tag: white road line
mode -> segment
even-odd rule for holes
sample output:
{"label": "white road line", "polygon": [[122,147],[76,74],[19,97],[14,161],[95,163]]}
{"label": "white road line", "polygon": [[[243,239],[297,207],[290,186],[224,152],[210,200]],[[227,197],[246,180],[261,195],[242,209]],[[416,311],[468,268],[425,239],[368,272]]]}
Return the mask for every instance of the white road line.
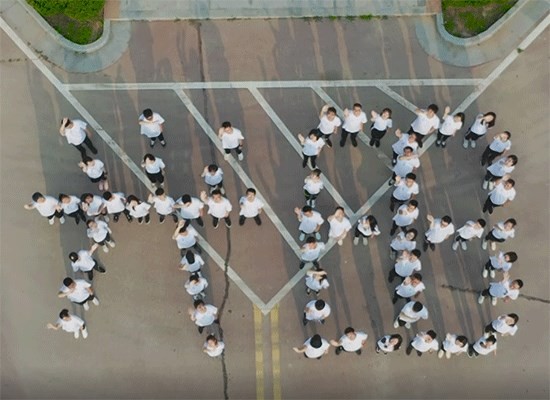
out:
{"label": "white road line", "polygon": [[124,151],[99,124],[86,109],[55,76],[37,56],[17,35],[9,26],[1,16],[0,19],[0,26],[4,31],[28,58],[43,74],[50,82],[89,124],[113,151],[130,169],[143,184],[153,193],[155,189],[144,173],[129,157]]}
{"label": "white road line", "polygon": [[203,89],[224,89],[273,88],[293,88],[316,87],[374,87],[379,85],[394,86],[475,86],[480,84],[484,80],[481,78],[460,78],[456,79],[386,79],[364,80],[349,80],[327,81],[322,80],[284,81],[229,81],[207,82],[170,82],[148,83],[89,83],[65,84],[65,87],[69,90],[166,90]]}
{"label": "white road line", "polygon": [[[256,100],[279,129],[283,135],[298,154],[302,157],[302,149],[298,141],[275,112],[262,95],[257,88],[249,88],[249,90]],[[344,208],[346,214],[350,215],[354,213],[349,206],[330,182],[323,174],[322,179],[325,188],[329,194],[333,197],[337,204]]]}
{"label": "white road line", "polygon": [[403,106],[412,112],[415,113],[417,107],[413,104],[390,88],[386,85],[382,84],[376,85],[376,87],[383,92]]}

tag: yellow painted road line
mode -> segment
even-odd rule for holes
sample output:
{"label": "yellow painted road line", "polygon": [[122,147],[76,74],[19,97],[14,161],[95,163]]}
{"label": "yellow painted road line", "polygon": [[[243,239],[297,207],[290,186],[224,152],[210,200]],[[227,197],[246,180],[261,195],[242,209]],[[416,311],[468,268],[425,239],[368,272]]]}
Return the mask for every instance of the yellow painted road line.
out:
{"label": "yellow painted road line", "polygon": [[257,400],[264,400],[265,396],[264,381],[264,371],[263,348],[263,331],[262,327],[263,315],[261,311],[258,307],[254,305],[253,307],[254,313],[254,321],[255,343],[255,350],[256,372],[256,396]]}
{"label": "yellow painted road line", "polygon": [[271,326],[272,361],[273,385],[273,400],[280,400],[281,398],[280,366],[280,349],[279,326],[279,304],[277,304],[272,310],[270,314]]}

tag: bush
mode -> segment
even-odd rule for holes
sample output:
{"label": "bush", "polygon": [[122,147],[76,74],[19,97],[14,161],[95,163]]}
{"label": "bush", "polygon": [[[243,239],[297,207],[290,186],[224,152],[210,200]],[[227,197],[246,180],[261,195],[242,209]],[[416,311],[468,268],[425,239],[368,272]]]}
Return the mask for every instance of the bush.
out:
{"label": "bush", "polygon": [[27,0],[29,4],[33,7],[44,17],[62,14],[68,17],[81,21],[85,21],[97,18],[104,8],[105,0]]}

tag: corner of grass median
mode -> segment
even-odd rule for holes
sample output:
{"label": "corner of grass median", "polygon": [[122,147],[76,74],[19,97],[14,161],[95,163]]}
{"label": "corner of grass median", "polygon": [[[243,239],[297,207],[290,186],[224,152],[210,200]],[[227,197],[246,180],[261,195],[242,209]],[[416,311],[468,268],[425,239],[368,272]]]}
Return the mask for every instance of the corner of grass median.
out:
{"label": "corner of grass median", "polygon": [[467,38],[475,36],[485,31],[499,19],[511,8],[517,3],[517,0],[442,0],[442,9],[445,29],[452,35],[463,38]]}
{"label": "corner of grass median", "polygon": [[103,34],[103,13],[105,4],[105,0],[26,0],[28,4],[32,6],[54,29],[67,39],[75,43],[83,45],[91,43],[97,40]]}

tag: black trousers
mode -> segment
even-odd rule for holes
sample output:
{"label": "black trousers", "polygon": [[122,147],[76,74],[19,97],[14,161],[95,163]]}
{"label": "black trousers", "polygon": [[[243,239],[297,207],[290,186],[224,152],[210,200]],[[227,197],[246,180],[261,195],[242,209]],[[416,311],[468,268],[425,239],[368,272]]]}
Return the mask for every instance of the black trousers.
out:
{"label": "black trousers", "polygon": [[451,136],[445,135],[438,131],[437,134],[437,139],[441,144],[445,144],[446,142]]}
{"label": "black trousers", "polygon": [[164,181],[164,177],[161,171],[160,172],[152,174],[148,172],[146,172],[147,175],[151,182],[154,183],[158,182],[159,183],[163,183]]}
{"label": "black trousers", "polygon": [[58,218],[62,218],[64,216],[64,212],[61,210],[62,211],[58,211],[56,210],[53,214],[47,217],[46,218],[50,220],[55,217]]}
{"label": "black trousers", "polygon": [[88,136],[86,134],[86,136],[84,140],[81,144],[77,145],[73,145],[80,153],[83,160],[87,155],[86,151],[83,145],[85,144],[88,148],[93,154],[97,154],[98,152]]}
{"label": "black trousers", "polygon": [[[185,229],[190,225],[191,221],[197,221],[197,224],[202,227],[203,225],[204,227],[204,222],[201,216],[196,217],[198,218],[190,219],[184,219],[185,222],[183,228]],[[177,222],[177,216],[174,214],[172,214],[173,218],[174,218],[174,222]]]}
{"label": "black trousers", "polygon": [[79,208],[78,210],[72,213],[68,214],[66,214],[67,216],[75,219],[75,223],[78,224],[79,224],[80,220],[85,221],[86,219],[86,217],[82,209]]}
{"label": "black trousers", "polygon": [[417,141],[419,147],[422,148],[423,146],[423,139],[424,139],[426,135],[424,135],[413,130],[412,125],[407,132],[409,135],[414,133],[416,137],[416,141]]}
{"label": "black trousers", "polygon": [[482,155],[481,160],[481,164],[482,166],[486,164],[490,166],[493,163],[494,159],[503,154],[503,152],[497,152],[491,149],[490,150],[490,146],[487,146]]}
{"label": "black trousers", "polygon": [[470,129],[465,136],[466,141],[467,140],[476,141],[484,135],[478,135],[473,132]]}
{"label": "black trousers", "polygon": [[492,231],[491,231],[485,236],[484,240],[486,241],[490,241],[495,242],[502,243],[506,240],[505,239],[497,238],[494,236]]}
{"label": "black trousers", "polygon": [[371,146],[378,147],[376,148],[380,147],[380,143],[381,139],[386,135],[387,130],[381,131],[374,128],[371,128],[371,138],[369,144]]}
{"label": "black trousers", "polygon": [[349,132],[344,129],[342,129],[341,135],[340,146],[342,147],[345,145],[348,135],[350,136],[350,141],[351,139],[352,146],[357,147],[358,143],[357,142],[357,136],[359,132]]}
{"label": "black trousers", "polygon": [[308,156],[304,154],[303,155],[304,159],[302,165],[304,169],[307,165],[308,160],[310,160],[311,167],[315,169],[316,167],[316,161],[317,155],[312,156]]}
{"label": "black trousers", "polygon": [[93,270],[95,270],[101,273],[103,273],[105,272],[105,268],[101,266],[100,265],[95,259],[94,261],[95,263],[92,269],[86,272],[87,276],[90,281],[93,280]]}
{"label": "black trousers", "polygon": [[225,155],[226,154],[230,154],[232,150],[235,150],[236,154],[238,155],[242,153],[242,148],[241,146],[237,146],[239,147],[228,149],[229,148],[224,148]]}
{"label": "black trousers", "polygon": [[494,208],[504,206],[495,204],[490,200],[490,196],[488,196],[483,207],[483,212],[487,212],[492,215]]}

